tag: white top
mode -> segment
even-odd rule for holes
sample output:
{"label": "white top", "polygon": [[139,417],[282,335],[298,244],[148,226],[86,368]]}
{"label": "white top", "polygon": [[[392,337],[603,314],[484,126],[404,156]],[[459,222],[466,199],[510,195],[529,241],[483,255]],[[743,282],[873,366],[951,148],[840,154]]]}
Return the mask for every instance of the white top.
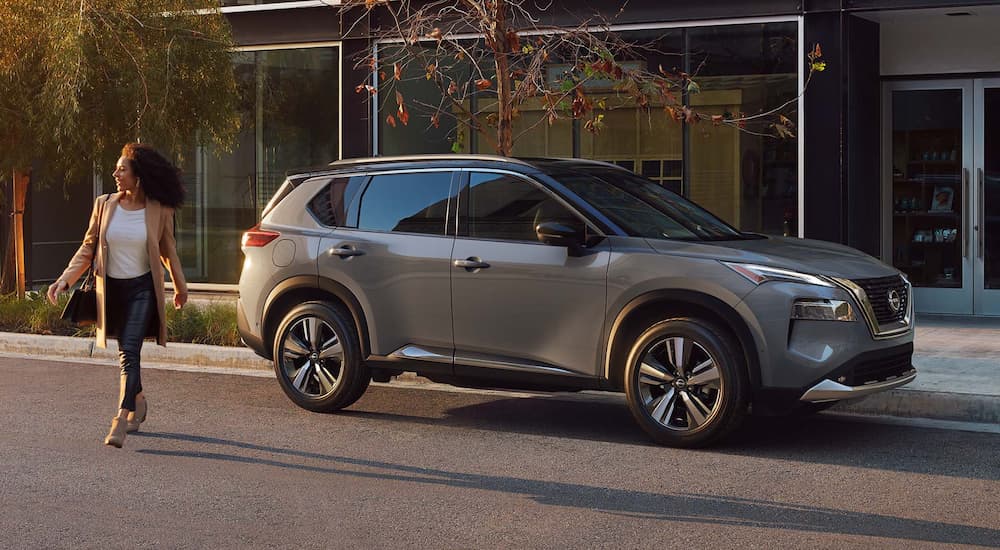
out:
{"label": "white top", "polygon": [[145,208],[132,211],[119,207],[114,212],[109,222],[106,237],[109,252],[106,264],[108,277],[124,279],[138,277],[150,271],[150,265],[147,244],[147,233],[145,221]]}

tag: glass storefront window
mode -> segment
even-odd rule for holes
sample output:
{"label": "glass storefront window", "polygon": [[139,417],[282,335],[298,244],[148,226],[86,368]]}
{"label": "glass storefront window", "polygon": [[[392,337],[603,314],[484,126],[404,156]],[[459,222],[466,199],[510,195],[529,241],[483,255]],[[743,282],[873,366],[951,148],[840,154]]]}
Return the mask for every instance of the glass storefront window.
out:
{"label": "glass storefront window", "polygon": [[[755,135],[751,132],[740,132],[703,122],[690,127],[688,162],[689,173],[686,194],[692,199],[742,230],[774,234],[797,235],[798,181],[797,140]],[[689,100],[693,108],[705,114],[745,113],[751,115],[771,111],[797,96],[797,24],[793,22],[694,28],[688,31],[690,66],[696,68],[700,93],[691,95]],[[797,104],[783,114],[795,121]]]}
{"label": "glass storefront window", "polygon": [[339,158],[339,52],[337,47],[318,47],[234,53],[234,63],[242,101],[242,129],[231,152],[219,152],[199,147],[186,157],[183,168],[188,189],[188,203],[176,215],[178,250],[189,282],[233,284],[237,282],[242,262],[240,238],[242,232],[256,223],[265,204],[284,179],[287,170],[329,163]]}
{"label": "glass storefront window", "polygon": [[[596,135],[586,131],[583,124],[562,117],[552,125],[541,119],[544,110],[528,101],[514,121],[514,156],[581,157],[612,162],[647,177],[697,202],[741,230],[774,234],[798,235],[798,139],[763,136],[752,126],[746,131],[704,122],[692,125],[674,121],[659,104],[642,110],[609,87],[601,90],[598,86],[586,91],[592,100],[605,102],[604,129]],[[636,57],[619,61],[643,65],[646,71],[686,71],[698,83],[701,92],[684,95],[685,103],[704,115],[760,114],[794,100],[798,92],[798,25],[796,21],[621,32],[623,39],[638,45]],[[380,98],[378,151],[382,154],[402,154],[448,152],[458,130],[453,119],[447,127],[431,128],[426,122],[390,128],[385,119],[396,109],[395,101]],[[407,77],[399,84],[405,95],[432,106],[440,102],[440,93],[426,82],[422,72]],[[494,154],[490,141],[465,135],[459,151]],[[495,109],[495,99],[486,92],[465,105],[485,114]],[[781,112],[791,120],[797,120],[797,105],[794,101]]]}

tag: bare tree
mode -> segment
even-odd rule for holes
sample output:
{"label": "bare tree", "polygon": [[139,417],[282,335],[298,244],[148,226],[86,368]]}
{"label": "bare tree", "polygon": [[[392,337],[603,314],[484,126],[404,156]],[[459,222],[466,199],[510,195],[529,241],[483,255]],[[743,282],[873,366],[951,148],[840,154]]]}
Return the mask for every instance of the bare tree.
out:
{"label": "bare tree", "polygon": [[[517,138],[542,123],[552,124],[563,117],[581,120],[586,131],[599,132],[604,128],[604,113],[618,105],[628,104],[647,111],[662,109],[674,120],[694,124],[705,122],[762,135],[794,137],[794,123],[784,112],[797,101],[799,95],[764,113],[705,114],[691,108],[683,99],[700,91],[696,74],[661,65],[652,70],[637,61],[659,52],[655,43],[630,42],[612,30],[614,19],[627,10],[627,1],[613,18],[595,15],[568,27],[542,24],[543,17],[550,17],[555,2],[544,3],[522,0],[347,0],[340,7],[350,33],[370,26],[369,37],[379,42],[378,51],[359,61],[358,67],[367,67],[370,78],[356,89],[395,107],[385,121],[391,126],[410,124],[411,106],[425,112],[430,126],[439,127],[442,117],[452,117],[458,122],[453,149],[461,150],[465,128],[478,134],[500,154],[510,156]],[[408,99],[401,83],[415,79],[432,82],[440,93],[437,104]],[[540,103],[543,115],[516,134],[514,122],[527,102]],[[814,73],[825,68],[818,45],[809,52],[807,85]],[[611,97],[595,98],[588,92],[597,81],[612,89]],[[474,108],[471,96],[489,98]]]}

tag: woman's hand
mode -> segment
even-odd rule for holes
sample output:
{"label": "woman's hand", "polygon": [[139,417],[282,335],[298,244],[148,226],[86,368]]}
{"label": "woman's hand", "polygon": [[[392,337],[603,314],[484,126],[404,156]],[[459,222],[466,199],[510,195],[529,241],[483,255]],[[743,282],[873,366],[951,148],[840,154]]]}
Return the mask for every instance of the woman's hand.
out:
{"label": "woman's hand", "polygon": [[187,301],[188,297],[187,291],[179,291],[175,289],[173,302],[175,309],[180,309],[184,306]]}
{"label": "woman's hand", "polygon": [[56,306],[59,294],[68,290],[68,285],[65,281],[58,279],[48,287],[47,296],[51,304]]}

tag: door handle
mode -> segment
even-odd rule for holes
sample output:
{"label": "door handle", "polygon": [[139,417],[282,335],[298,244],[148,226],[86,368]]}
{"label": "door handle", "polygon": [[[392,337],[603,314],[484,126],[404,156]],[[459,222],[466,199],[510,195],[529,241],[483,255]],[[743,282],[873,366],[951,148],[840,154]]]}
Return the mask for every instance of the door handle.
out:
{"label": "door handle", "polygon": [[463,260],[460,259],[453,262],[455,266],[469,270],[481,269],[491,267],[488,263],[483,261],[477,257],[470,257]]}
{"label": "door handle", "polygon": [[342,246],[344,247],[331,248],[327,253],[332,256],[337,256],[343,258],[348,258],[350,257],[363,255],[366,253],[362,250],[357,249],[350,246]]}
{"label": "door handle", "polygon": [[978,170],[978,192],[979,206],[977,214],[977,223],[976,227],[978,243],[978,256],[980,259],[984,257],[984,244],[985,222],[985,198],[984,175],[984,171],[981,166]]}
{"label": "door handle", "polygon": [[963,259],[968,258],[968,229],[966,219],[972,204],[970,195],[969,172],[967,168],[962,168],[963,193],[962,204],[962,211],[960,228],[960,232],[962,236],[962,255]]}

